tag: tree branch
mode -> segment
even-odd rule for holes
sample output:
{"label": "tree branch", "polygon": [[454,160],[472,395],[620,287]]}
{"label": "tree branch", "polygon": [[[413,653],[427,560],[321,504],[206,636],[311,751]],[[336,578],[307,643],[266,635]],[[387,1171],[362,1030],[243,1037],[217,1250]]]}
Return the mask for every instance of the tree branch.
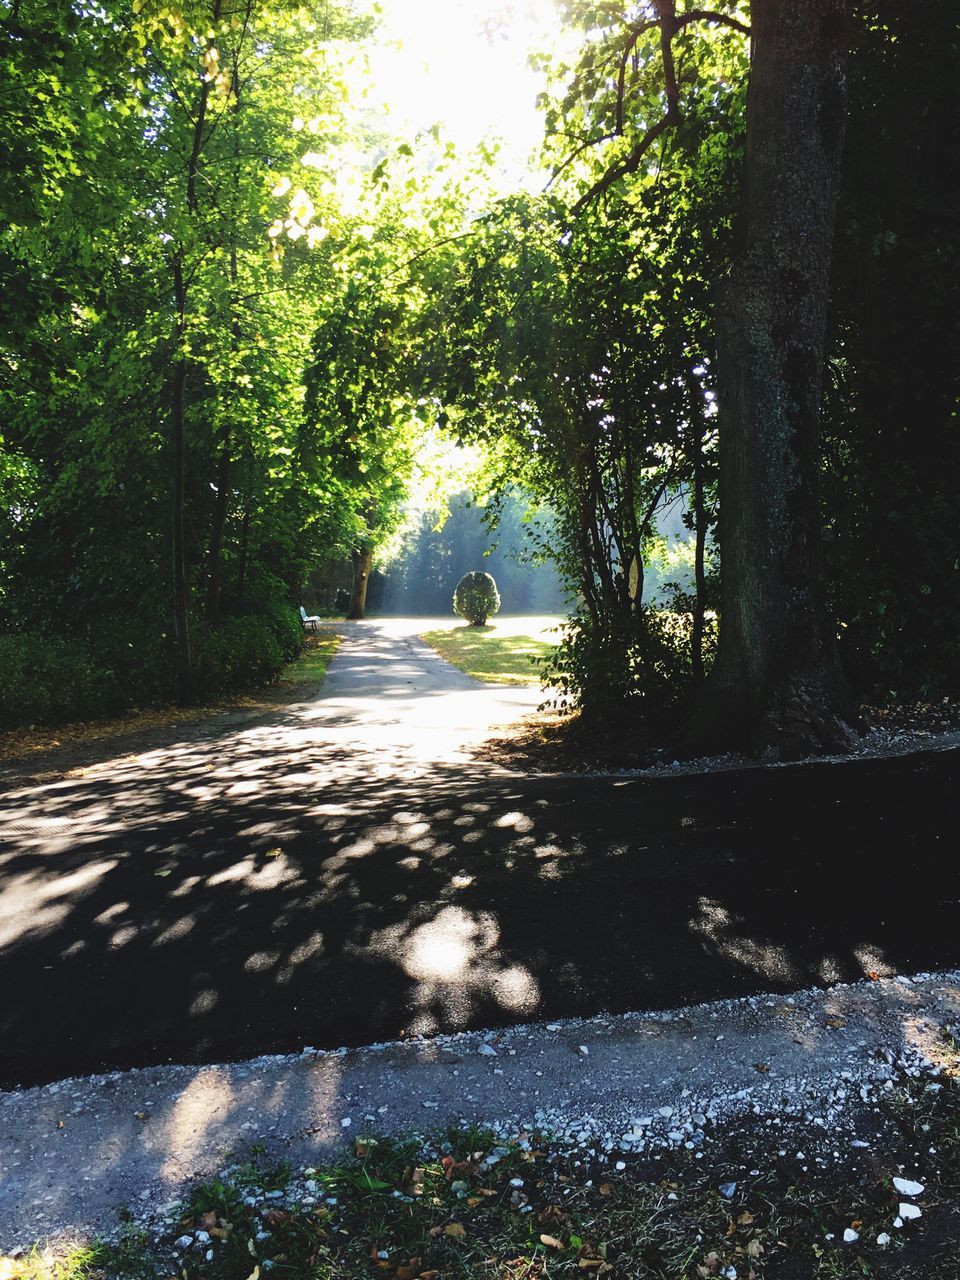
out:
{"label": "tree branch", "polygon": [[750,36],[752,28],[732,16],[712,11],[696,9],[687,11],[675,18],[675,25],[677,30],[695,21],[703,21],[729,27],[746,36]]}

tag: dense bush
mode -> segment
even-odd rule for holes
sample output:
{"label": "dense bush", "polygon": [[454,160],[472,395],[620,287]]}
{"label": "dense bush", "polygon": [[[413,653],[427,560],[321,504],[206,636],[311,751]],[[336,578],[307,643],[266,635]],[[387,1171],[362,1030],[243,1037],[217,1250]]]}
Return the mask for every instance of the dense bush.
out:
{"label": "dense bush", "polygon": [[489,616],[496,613],[500,607],[500,598],[494,578],[487,572],[474,571],[465,574],[456,587],[454,598],[454,609],[457,614],[467,620],[471,625],[480,626],[485,624]]}
{"label": "dense bush", "polygon": [[197,630],[194,643],[196,669],[201,696],[207,698],[238,692],[274,679],[283,667],[285,658],[282,646],[267,620],[257,616],[225,618],[216,630]]}
{"label": "dense bush", "polygon": [[96,715],[108,702],[113,679],[110,670],[99,664],[84,646],[47,635],[34,633],[0,635],[0,728],[8,729],[25,725],[62,722]]}
{"label": "dense bush", "polygon": [[[560,646],[542,664],[543,681],[558,690],[558,707],[567,711],[588,709],[591,724],[608,731],[619,725],[637,741],[656,739],[671,723],[694,680],[691,659],[691,613],[667,609],[646,609],[634,620],[629,634],[617,632],[609,625],[600,630],[586,613],[579,613],[563,626]],[[717,618],[712,614],[706,625],[704,648],[708,663],[716,647]]]}
{"label": "dense bush", "polygon": [[[82,635],[68,636],[28,631],[0,636],[0,729],[61,723],[117,714],[127,710],[168,703],[174,699],[174,652],[172,638],[160,619],[132,613],[102,621]],[[285,664],[298,656],[303,646],[302,628],[296,610],[279,602],[267,603],[259,613],[225,618],[214,631],[195,620],[192,635],[200,698],[209,699],[250,689],[276,678]]]}

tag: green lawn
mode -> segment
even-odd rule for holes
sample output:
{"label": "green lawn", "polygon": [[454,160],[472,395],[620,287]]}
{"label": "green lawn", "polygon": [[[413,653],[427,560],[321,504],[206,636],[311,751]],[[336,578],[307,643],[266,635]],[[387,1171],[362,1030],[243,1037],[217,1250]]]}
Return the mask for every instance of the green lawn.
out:
{"label": "green lawn", "polygon": [[307,646],[300,658],[287,666],[281,676],[281,681],[295,685],[320,682],[325,676],[327,668],[340,643],[341,637],[333,632],[321,632],[315,635],[309,635],[306,640]]}
{"label": "green lawn", "polygon": [[448,661],[473,677],[486,682],[536,686],[541,682],[534,660],[546,656],[555,645],[539,636],[500,630],[495,623],[482,627],[465,625],[422,633],[420,638]]}

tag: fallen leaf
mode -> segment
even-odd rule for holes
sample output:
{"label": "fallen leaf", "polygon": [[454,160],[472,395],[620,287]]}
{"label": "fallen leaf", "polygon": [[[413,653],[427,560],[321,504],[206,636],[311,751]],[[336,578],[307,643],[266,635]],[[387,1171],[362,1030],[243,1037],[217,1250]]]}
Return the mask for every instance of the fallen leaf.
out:
{"label": "fallen leaf", "polygon": [[754,1222],[754,1216],[748,1211],[744,1211],[737,1217],[737,1223],[742,1226],[748,1226]]}
{"label": "fallen leaf", "polygon": [[757,1072],[764,1074],[769,1073],[770,1069],[769,1064],[762,1062],[754,1063],[754,1067]]}
{"label": "fallen leaf", "polygon": [[763,1250],[763,1246],[761,1242],[757,1237],[748,1242],[745,1252],[749,1256],[753,1258],[759,1258]]}
{"label": "fallen leaf", "polygon": [[134,1118],[140,1121],[146,1121],[148,1117],[148,1113],[144,1111],[138,1111],[134,1113]]}
{"label": "fallen leaf", "polygon": [[601,1196],[609,1196],[612,1192],[612,1187],[610,1183],[601,1183],[598,1189]]}
{"label": "fallen leaf", "polygon": [[267,1227],[271,1229],[281,1225],[290,1220],[291,1215],[287,1211],[276,1209],[271,1209],[264,1214],[264,1222]]}
{"label": "fallen leaf", "polygon": [[563,1250],[564,1246],[560,1240],[553,1236],[545,1233],[541,1233],[540,1238],[541,1243],[552,1248],[559,1250]]}
{"label": "fallen leaf", "polygon": [[870,970],[867,975],[870,980],[874,981],[878,981],[880,976],[878,972]]}
{"label": "fallen leaf", "polygon": [[154,873],[155,876],[160,877],[169,877],[172,873],[172,869],[168,868],[160,868],[162,869],[157,869]]}
{"label": "fallen leaf", "polygon": [[596,1258],[581,1258],[578,1263],[578,1267],[583,1270],[599,1270],[604,1264],[602,1259]]}
{"label": "fallen leaf", "polygon": [[264,856],[268,858],[277,858],[282,856],[284,851],[280,846],[266,851]]}
{"label": "fallen leaf", "polygon": [[204,1213],[199,1217],[198,1222],[199,1228],[210,1231],[217,1226],[217,1216],[215,1211],[209,1211]]}
{"label": "fallen leaf", "polygon": [[449,1224],[443,1228],[443,1232],[446,1236],[458,1239],[466,1237],[466,1228],[460,1223],[455,1222]]}
{"label": "fallen leaf", "polygon": [[845,1027],[846,1023],[844,1019],[837,1017],[831,1017],[826,1020],[826,1025],[834,1029],[841,1029]]}
{"label": "fallen leaf", "polygon": [[466,1202],[469,1208],[475,1207],[483,1202],[481,1196],[468,1196]]}
{"label": "fallen leaf", "polygon": [[247,1278],[247,1280],[259,1280],[260,1274],[260,1270],[259,1265],[256,1265],[253,1270]]}

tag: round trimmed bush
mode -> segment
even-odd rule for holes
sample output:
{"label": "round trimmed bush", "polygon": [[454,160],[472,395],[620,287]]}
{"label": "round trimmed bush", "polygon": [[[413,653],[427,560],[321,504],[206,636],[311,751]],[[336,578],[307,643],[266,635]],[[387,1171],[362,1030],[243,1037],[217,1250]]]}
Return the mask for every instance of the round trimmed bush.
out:
{"label": "round trimmed bush", "polygon": [[454,611],[474,626],[483,626],[491,615],[496,613],[500,607],[500,598],[494,578],[489,573],[474,571],[466,574],[459,582],[454,593]]}

